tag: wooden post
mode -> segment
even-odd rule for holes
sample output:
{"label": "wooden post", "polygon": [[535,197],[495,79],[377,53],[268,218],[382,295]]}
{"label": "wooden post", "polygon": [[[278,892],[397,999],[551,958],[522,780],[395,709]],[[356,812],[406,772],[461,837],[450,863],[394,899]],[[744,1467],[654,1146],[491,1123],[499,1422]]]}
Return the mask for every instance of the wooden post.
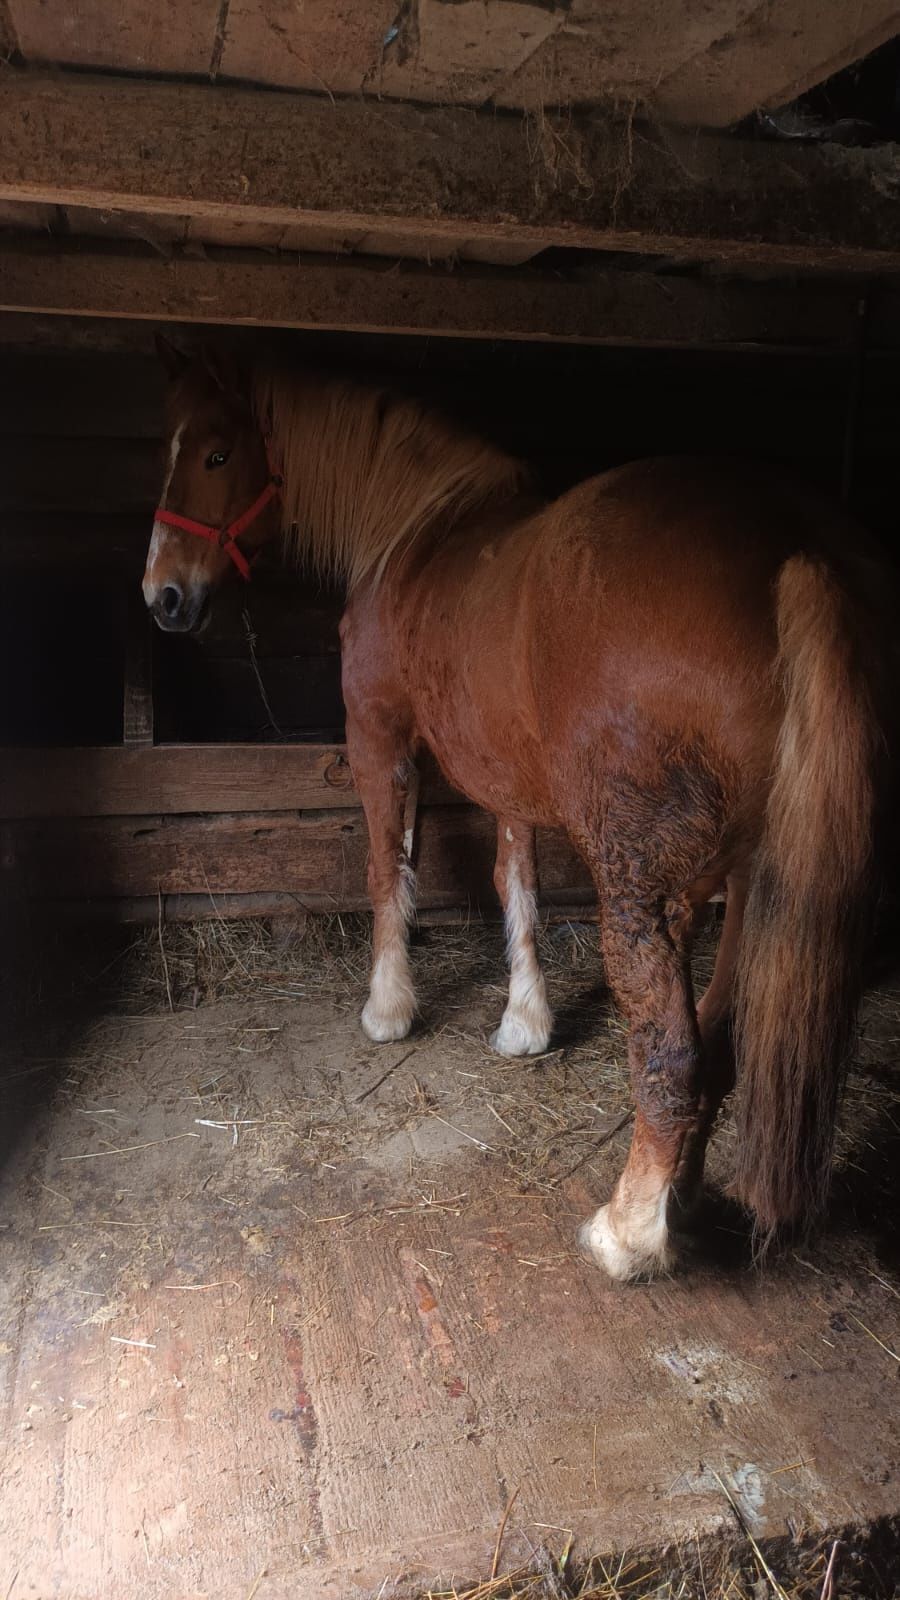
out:
{"label": "wooden post", "polygon": [[154,723],[152,669],[152,624],[139,589],[129,584],[126,621],[123,708],[123,741],[126,746],[151,746],[154,741]]}

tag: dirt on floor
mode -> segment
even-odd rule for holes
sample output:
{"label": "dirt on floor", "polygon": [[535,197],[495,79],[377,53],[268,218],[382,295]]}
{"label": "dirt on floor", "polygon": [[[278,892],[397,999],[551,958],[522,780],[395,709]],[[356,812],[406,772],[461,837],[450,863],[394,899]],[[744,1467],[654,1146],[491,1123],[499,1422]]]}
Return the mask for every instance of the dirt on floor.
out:
{"label": "dirt on floor", "polygon": [[871,1533],[845,1535],[825,1576],[840,1530],[872,1530],[889,1545],[899,1508],[896,1409],[900,1356],[896,1205],[900,989],[885,983],[869,995],[842,1119],[831,1217],[819,1241],[754,1264],[746,1221],[724,1198],[735,1132],[725,1117],[711,1155],[712,1200],[700,1231],[682,1239],[679,1271],[654,1285],[612,1286],[574,1251],[575,1224],[608,1195],[626,1152],[631,1113],[622,1028],[607,1002],[592,929],[562,924],[542,936],[557,1029],[548,1055],[521,1063],[495,1056],[486,1042],[505,1002],[498,929],[430,929],[413,952],[423,1015],[408,1041],[372,1047],[357,1026],[368,960],[366,921],[335,918],[297,930],[218,922],[142,935],[95,970],[83,949],[78,994],[33,1016],[4,1047],[9,1115],[0,1202],[0,1366],[5,1422],[0,1448],[0,1594],[7,1599],[350,1600],[416,1594],[643,1595],[892,1594],[889,1557],[868,1561]]}

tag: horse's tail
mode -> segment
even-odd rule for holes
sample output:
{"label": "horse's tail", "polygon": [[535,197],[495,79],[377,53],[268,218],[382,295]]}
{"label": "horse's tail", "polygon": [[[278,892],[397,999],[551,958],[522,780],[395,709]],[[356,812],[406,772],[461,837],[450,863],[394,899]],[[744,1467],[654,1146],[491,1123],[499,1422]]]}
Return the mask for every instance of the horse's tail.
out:
{"label": "horse's tail", "polygon": [[864,625],[851,598],[826,562],[801,553],[785,562],[777,581],[778,658],[786,699],[762,838],[750,886],[737,976],[738,1150],[736,1193],[755,1212],[760,1232],[769,1237],[781,1223],[808,1223],[826,1200],[843,1067],[859,1003],[863,946],[870,906],[878,756],[881,743]]}

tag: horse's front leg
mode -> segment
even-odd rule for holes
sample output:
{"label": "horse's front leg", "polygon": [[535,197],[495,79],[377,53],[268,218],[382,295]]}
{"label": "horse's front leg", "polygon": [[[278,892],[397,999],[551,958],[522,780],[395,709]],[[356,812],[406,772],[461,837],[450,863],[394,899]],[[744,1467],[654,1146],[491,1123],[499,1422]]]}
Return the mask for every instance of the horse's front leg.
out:
{"label": "horse's front leg", "polygon": [[493,1047],[504,1055],[513,1056],[543,1053],[548,1047],[552,1029],[552,1017],[547,999],[544,977],[539,964],[535,941],[537,876],[534,829],[500,817],[498,821],[498,844],[494,880],[504,911],[510,972],[509,999],[499,1028],[492,1037]]}
{"label": "horse's front leg", "polygon": [[361,1015],[363,1030],[375,1043],[403,1039],[411,1028],[416,1006],[408,959],[408,933],[414,913],[414,872],[403,845],[404,807],[407,785],[408,749],[395,735],[367,728],[363,733],[348,720],[348,753],[365,814],[369,838],[368,888],[374,912],[373,951],[369,996]]}

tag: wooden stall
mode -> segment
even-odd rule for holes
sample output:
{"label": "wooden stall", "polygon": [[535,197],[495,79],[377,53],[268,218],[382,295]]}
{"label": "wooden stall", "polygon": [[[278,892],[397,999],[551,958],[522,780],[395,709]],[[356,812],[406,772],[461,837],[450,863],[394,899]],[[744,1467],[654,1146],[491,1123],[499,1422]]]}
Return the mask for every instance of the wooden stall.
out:
{"label": "wooden stall", "polygon": [[[584,928],[594,909],[586,869],[563,837],[539,836],[540,886],[556,1031],[547,1055],[515,1062],[491,1053],[503,960],[492,880],[495,826],[424,761],[413,838],[421,921],[473,926],[428,932],[413,957],[424,1012],[409,1040],[377,1048],[357,1028],[369,952],[361,919],[332,919],[333,949],[294,937],[307,913],[366,909],[367,834],[344,747],[336,590],[264,558],[248,586],[227,585],[202,637],[166,635],[152,627],[139,588],[163,467],[159,335],[377,380],[424,397],[529,461],[548,494],[636,456],[687,453],[783,462],[852,507],[898,564],[896,464],[900,422],[900,4],[789,0],[613,0],[120,0],[0,0],[0,922],[12,930],[115,924],[114,999],[76,962],[76,1004],[54,1010],[40,965],[25,1028],[4,1038],[0,1189],[0,1596],[14,1600],[421,1600],[760,1594],[887,1597],[897,1550],[896,1432],[886,1399],[896,1372],[896,985],[873,996],[840,1142],[832,1231],[757,1273],[747,1229],[721,1195],[680,1276],[625,1290],[575,1254],[574,1225],[611,1193],[633,1117],[622,1033]],[[726,1121],[713,1151],[713,1180],[728,1182],[734,1130]],[[216,989],[207,958],[217,938],[228,978]],[[254,921],[243,957],[230,919]]]}
{"label": "wooden stall", "polygon": [[[6,881],[25,894],[130,919],[211,915],[364,907],[366,834],[344,752],[337,625],[342,597],[267,563],[246,590],[236,582],[221,596],[213,627],[198,640],[164,636],[150,626],[140,595],[140,578],[160,475],[161,370],[151,348],[158,321],[7,315],[0,420],[3,614],[0,809]],[[791,463],[839,496],[843,486],[886,542],[893,542],[893,455],[898,419],[894,291],[868,282],[811,283],[767,282],[749,291],[751,324],[707,339],[691,314],[692,297],[706,294],[740,318],[745,286],[639,270],[617,274],[626,295],[639,283],[671,298],[669,339],[647,343],[614,312],[609,341],[553,343],[407,335],[243,331],[206,323],[176,326],[184,342],[231,337],[243,349],[293,346],[297,360],[383,378],[434,399],[532,460],[551,491],[617,462],[660,451],[741,455]],[[493,907],[491,823],[426,769],[415,838],[421,909],[425,915]],[[541,842],[541,891],[549,909],[570,911],[590,903],[587,875],[565,840],[547,835]],[[803,306],[807,326],[791,336],[791,304]]]}

